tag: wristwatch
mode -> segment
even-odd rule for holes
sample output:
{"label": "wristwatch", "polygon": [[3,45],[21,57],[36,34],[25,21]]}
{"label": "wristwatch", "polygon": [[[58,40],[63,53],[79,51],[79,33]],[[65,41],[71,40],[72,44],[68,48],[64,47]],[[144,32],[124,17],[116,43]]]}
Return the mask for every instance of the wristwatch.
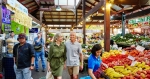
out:
{"label": "wristwatch", "polygon": [[31,66],[34,66],[34,64],[31,64]]}

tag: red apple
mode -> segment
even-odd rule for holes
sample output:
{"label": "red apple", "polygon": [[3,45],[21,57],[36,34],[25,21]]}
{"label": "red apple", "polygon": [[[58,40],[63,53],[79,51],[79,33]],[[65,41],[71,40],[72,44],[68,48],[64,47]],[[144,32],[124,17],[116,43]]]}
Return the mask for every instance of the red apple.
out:
{"label": "red apple", "polygon": [[126,76],[126,79],[130,79],[130,76]]}
{"label": "red apple", "polygon": [[137,75],[138,73],[140,76],[141,71],[137,71]]}
{"label": "red apple", "polygon": [[134,75],[133,77],[131,74],[129,79],[134,79]]}
{"label": "red apple", "polygon": [[150,74],[150,70],[146,70],[147,74]]}
{"label": "red apple", "polygon": [[148,75],[145,77],[150,78],[150,74],[146,74]]}
{"label": "red apple", "polygon": [[135,77],[139,79],[140,77],[140,75],[139,74],[135,74]]}

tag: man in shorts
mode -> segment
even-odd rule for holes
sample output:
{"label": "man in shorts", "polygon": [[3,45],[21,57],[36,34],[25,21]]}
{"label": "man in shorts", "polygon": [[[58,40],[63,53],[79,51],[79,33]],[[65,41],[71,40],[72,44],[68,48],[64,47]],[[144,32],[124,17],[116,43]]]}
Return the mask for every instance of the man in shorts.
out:
{"label": "man in shorts", "polygon": [[83,59],[82,48],[80,43],[76,41],[76,33],[74,32],[70,32],[70,40],[66,42],[66,46],[67,54],[66,52],[67,56],[66,65],[68,69],[69,74],[71,79],[79,79],[78,76],[79,72],[79,68],[81,70],[83,70]]}

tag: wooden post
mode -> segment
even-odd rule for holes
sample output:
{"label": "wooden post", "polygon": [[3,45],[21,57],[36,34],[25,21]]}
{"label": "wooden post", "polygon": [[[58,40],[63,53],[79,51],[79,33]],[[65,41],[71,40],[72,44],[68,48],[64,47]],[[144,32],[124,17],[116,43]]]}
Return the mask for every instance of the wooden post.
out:
{"label": "wooden post", "polygon": [[104,15],[104,21],[105,19],[104,24],[104,50],[108,52],[109,52],[110,48],[110,5],[108,1],[110,0],[105,0],[105,5],[104,3],[105,8]]}
{"label": "wooden post", "polygon": [[78,13],[76,3],[76,0],[75,1],[75,7],[76,5],[75,12],[75,17],[76,19],[75,20],[76,28],[78,24],[77,25],[77,21],[78,17],[77,19],[78,14],[77,11]]}
{"label": "wooden post", "polygon": [[85,25],[86,25],[85,18],[86,20],[85,13],[85,5],[86,7],[85,2],[87,0],[82,0],[82,8],[83,12],[82,10],[83,20],[83,26],[82,24],[83,28],[83,44],[86,44],[85,31],[86,30]]}
{"label": "wooden post", "polygon": [[125,19],[125,15],[126,14],[122,13],[122,34],[124,37],[125,33],[125,26],[126,20]]}
{"label": "wooden post", "polygon": [[40,22],[42,22],[43,12],[45,11],[40,11]]}
{"label": "wooden post", "polygon": [[112,34],[114,34],[114,26],[112,26],[111,30],[112,28]]}

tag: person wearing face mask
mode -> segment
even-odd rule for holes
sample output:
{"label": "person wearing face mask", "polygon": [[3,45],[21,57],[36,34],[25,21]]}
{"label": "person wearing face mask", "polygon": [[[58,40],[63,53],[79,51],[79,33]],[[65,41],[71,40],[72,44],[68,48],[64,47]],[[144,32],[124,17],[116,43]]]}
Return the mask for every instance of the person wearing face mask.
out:
{"label": "person wearing face mask", "polygon": [[70,40],[66,42],[65,46],[66,44],[67,56],[66,65],[68,69],[69,74],[71,79],[80,79],[78,78],[79,72],[79,70],[83,70],[83,57],[81,44],[76,40],[76,33],[72,31],[70,33]]}
{"label": "person wearing face mask", "polygon": [[105,65],[103,66],[107,68],[109,67],[104,63],[102,61],[100,57],[100,56],[102,52],[102,46],[99,44],[95,44],[92,49],[91,52],[91,53],[88,59],[88,72],[89,76],[93,79],[98,79],[102,77],[106,78],[104,79],[110,79],[106,77],[108,76],[104,76],[106,75],[101,71],[97,70],[99,69],[101,65]]}
{"label": "person wearing face mask", "polygon": [[32,45],[37,46],[41,46],[40,49],[36,50],[35,48],[35,68],[36,72],[39,72],[39,68],[38,64],[39,60],[37,59],[41,58],[42,66],[43,70],[42,68],[42,72],[45,72],[46,65],[45,62],[45,56],[44,47],[45,49],[44,39],[42,37],[42,32],[40,32],[36,35],[38,36],[34,39],[34,44]]}
{"label": "person wearing face mask", "polygon": [[62,79],[63,68],[67,67],[65,66],[66,56],[66,48],[64,43],[63,42],[63,37],[61,33],[57,33],[54,37],[54,42],[50,45],[50,49],[48,55],[48,60],[47,58],[48,64],[47,62],[48,72],[50,70],[51,71],[53,76],[54,76],[54,79]]}

